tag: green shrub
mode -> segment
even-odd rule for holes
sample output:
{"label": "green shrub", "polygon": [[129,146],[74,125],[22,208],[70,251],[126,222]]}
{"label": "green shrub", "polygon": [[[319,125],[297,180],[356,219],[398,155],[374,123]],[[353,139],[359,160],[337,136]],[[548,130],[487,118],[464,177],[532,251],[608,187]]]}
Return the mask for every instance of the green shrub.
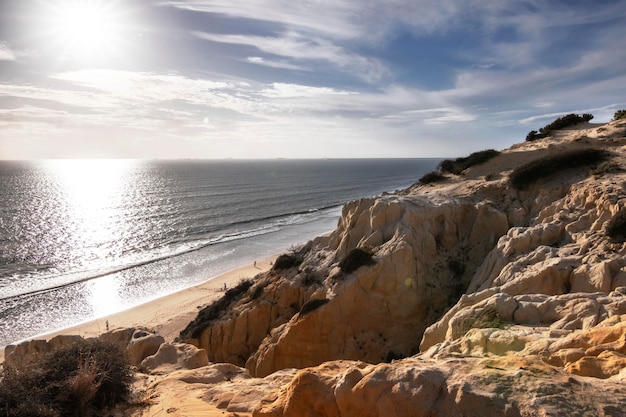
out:
{"label": "green shrub", "polygon": [[548,135],[538,133],[537,131],[533,130],[529,132],[525,140],[531,142],[529,141],[534,141],[545,137]]}
{"label": "green shrub", "polygon": [[323,305],[324,305],[330,301],[329,299],[324,298],[322,299],[313,299],[306,302],[301,308],[299,312],[299,316],[301,317],[317,309]]}
{"label": "green shrub", "polygon": [[626,242],[626,205],[609,221],[607,225],[606,232],[607,236],[611,238],[614,242]]}
{"label": "green shrub", "polygon": [[617,111],[616,111],[613,118],[614,120],[618,120],[626,118],[626,110],[619,110]]}
{"label": "green shrub", "polygon": [[419,183],[424,184],[429,184],[437,182],[440,182],[446,179],[447,177],[439,173],[439,172],[434,171],[426,174],[419,179]]}
{"label": "green shrub", "polygon": [[551,123],[539,129],[539,132],[532,130],[526,137],[526,141],[532,141],[549,136],[552,131],[563,129],[584,122],[588,122],[594,118],[593,114],[586,113],[581,116],[572,113],[562,117],[558,118]]}
{"label": "green shrub", "polygon": [[89,339],[72,345],[60,348],[45,355],[40,359],[18,368],[5,368],[0,375],[0,414],[12,417],[39,416],[103,415],[102,411],[110,409],[116,405],[127,402],[131,393],[132,373],[125,352],[115,344],[94,339]]}
{"label": "green shrub", "polygon": [[183,340],[194,338],[199,338],[203,330],[210,326],[214,321],[219,319],[228,308],[235,302],[241,299],[253,285],[253,281],[249,279],[244,279],[239,282],[237,286],[227,290],[223,296],[198,312],[196,318],[187,325],[181,332],[179,337]]}
{"label": "green shrub", "polygon": [[493,149],[486,150],[475,152],[466,157],[461,157],[454,160],[445,160],[440,163],[438,168],[440,172],[459,175],[468,168],[473,166],[482,164],[495,157],[501,153]]}
{"label": "green shrub", "polygon": [[274,264],[272,269],[277,271],[280,270],[289,269],[298,266],[302,263],[302,259],[294,254],[283,254],[278,256]]}
{"label": "green shrub", "polygon": [[554,155],[550,155],[530,162],[514,170],[510,175],[509,179],[513,187],[517,189],[523,189],[527,187],[531,184],[541,179],[549,177],[563,170],[601,163],[608,158],[610,154],[603,150],[589,148],[585,149],[575,150]]}
{"label": "green shrub", "polygon": [[344,273],[350,273],[356,270],[362,266],[371,265],[375,264],[372,253],[370,250],[363,248],[355,248],[349,252],[345,258],[339,263],[340,270]]}
{"label": "green shrub", "polygon": [[584,114],[581,116],[572,113],[562,117],[556,119],[556,120],[540,129],[540,133],[546,134],[552,131],[567,128],[583,122],[588,122],[593,119],[594,116],[590,114]]}

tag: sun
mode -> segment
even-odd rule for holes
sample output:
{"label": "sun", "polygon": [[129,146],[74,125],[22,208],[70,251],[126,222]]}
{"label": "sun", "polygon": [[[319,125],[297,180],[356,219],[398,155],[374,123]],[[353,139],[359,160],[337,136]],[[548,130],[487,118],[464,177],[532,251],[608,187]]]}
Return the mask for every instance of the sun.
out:
{"label": "sun", "polygon": [[103,61],[113,59],[118,52],[123,48],[128,23],[120,2],[113,0],[64,0],[47,3],[45,20],[46,30],[49,40],[59,52],[59,58],[85,62]]}

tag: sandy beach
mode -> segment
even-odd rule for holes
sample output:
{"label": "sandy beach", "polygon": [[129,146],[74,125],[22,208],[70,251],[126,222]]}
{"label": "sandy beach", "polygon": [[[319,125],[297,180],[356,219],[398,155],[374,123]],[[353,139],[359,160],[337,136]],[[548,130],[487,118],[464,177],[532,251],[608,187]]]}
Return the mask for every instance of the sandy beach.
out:
{"label": "sandy beach", "polygon": [[[194,319],[199,309],[209,304],[223,294],[225,286],[229,288],[233,287],[242,279],[251,278],[261,272],[269,270],[275,258],[270,258],[237,268],[212,278],[200,284],[134,307],[130,309],[40,336],[35,338],[48,340],[57,335],[79,335],[85,337],[98,336],[107,331],[107,322],[109,329],[131,327],[145,327],[153,330],[164,337],[166,341],[172,341],[187,324]],[[0,362],[4,360],[4,348],[0,352]]]}

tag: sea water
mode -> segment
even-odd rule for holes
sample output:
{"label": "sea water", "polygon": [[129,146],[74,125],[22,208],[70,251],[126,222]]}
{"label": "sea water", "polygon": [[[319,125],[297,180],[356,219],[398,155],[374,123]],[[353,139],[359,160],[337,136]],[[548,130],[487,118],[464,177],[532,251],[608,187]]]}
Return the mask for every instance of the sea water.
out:
{"label": "sea water", "polygon": [[348,201],[406,187],[437,166],[438,159],[331,160],[179,161],[96,160],[60,160],[33,162],[0,161],[0,346],[116,312],[204,281],[223,272],[288,250],[336,227],[342,205]]}

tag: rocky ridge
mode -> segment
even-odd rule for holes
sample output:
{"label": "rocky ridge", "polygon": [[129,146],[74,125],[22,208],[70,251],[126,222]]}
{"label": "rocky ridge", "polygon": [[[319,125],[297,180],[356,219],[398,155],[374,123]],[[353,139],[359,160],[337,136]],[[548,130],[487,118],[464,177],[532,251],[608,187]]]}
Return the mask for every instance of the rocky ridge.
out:
{"label": "rocky ridge", "polygon": [[[489,161],[436,184],[417,184],[404,191],[346,204],[336,231],[314,240],[291,254],[297,265],[260,274],[249,289],[232,301],[218,316],[203,321],[200,316],[181,336],[181,341],[197,346],[161,344],[156,355],[147,355],[137,364],[147,374],[139,382],[157,402],[142,415],[205,415],[304,416],[626,416],[626,247],[624,239],[608,237],[607,226],[626,208],[626,120],[598,126],[586,124],[555,132],[547,138],[514,146]],[[610,159],[601,165],[559,171],[522,189],[512,187],[508,178],[515,167],[544,156],[591,147],[610,151]],[[339,265],[359,248],[371,253],[374,264],[347,271]]]}

